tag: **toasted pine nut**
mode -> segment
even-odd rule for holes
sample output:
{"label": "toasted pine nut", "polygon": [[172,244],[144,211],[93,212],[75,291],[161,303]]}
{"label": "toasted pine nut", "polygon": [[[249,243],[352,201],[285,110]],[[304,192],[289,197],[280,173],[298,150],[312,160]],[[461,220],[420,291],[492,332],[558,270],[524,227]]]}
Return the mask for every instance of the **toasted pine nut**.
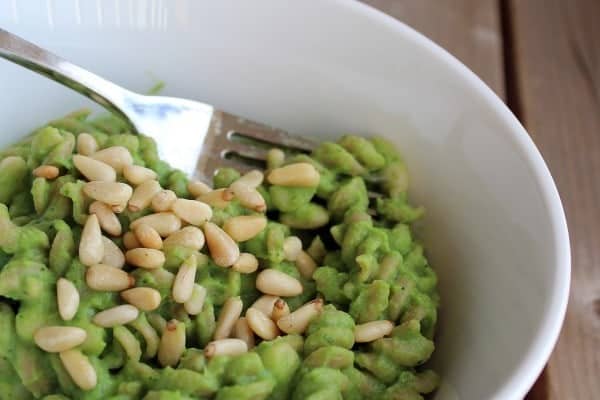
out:
{"label": "toasted pine nut", "polygon": [[317,267],[315,261],[305,251],[301,250],[297,256],[295,263],[296,266],[301,275],[305,278],[311,278],[313,274]]}
{"label": "toasted pine nut", "polygon": [[232,335],[235,338],[242,340],[246,343],[248,349],[252,349],[255,345],[255,341],[254,332],[250,328],[247,321],[246,317],[240,317],[236,322],[234,326]]}
{"label": "toasted pine nut", "polygon": [[177,365],[181,356],[185,349],[186,338],[185,331],[185,324],[174,319],[168,322],[160,340],[158,352],[158,359],[160,364],[164,367],[169,366],[173,367]]}
{"label": "toasted pine nut", "polygon": [[299,280],[283,272],[273,269],[264,269],[257,275],[256,284],[257,289],[264,293],[276,296],[289,297],[298,295],[303,292],[303,287]]}
{"label": "toasted pine nut", "polygon": [[265,340],[271,340],[277,337],[280,332],[276,324],[266,315],[262,311],[253,308],[249,308],[246,312],[246,319],[248,324],[254,333],[258,336]]}
{"label": "toasted pine nut", "polygon": [[216,265],[223,267],[230,267],[239,257],[240,253],[238,245],[229,235],[216,225],[210,222],[206,222],[203,227],[206,240],[210,253]]}
{"label": "toasted pine nut", "polygon": [[127,202],[130,198],[132,194],[132,189],[129,185],[119,182],[113,182],[93,181],[91,182],[87,182],[83,187],[84,193],[89,197],[107,204],[111,206],[118,206]]}
{"label": "toasted pine nut", "polygon": [[63,320],[68,321],[74,317],[78,309],[80,298],[78,290],[72,282],[64,278],[59,278],[56,285],[57,297],[57,305],[59,314]]}
{"label": "toasted pine nut", "polygon": [[236,185],[235,189],[229,189],[234,195],[238,200],[243,207],[259,212],[265,212],[267,208],[265,200],[262,196],[256,189],[240,185]]}
{"label": "toasted pine nut", "polygon": [[200,229],[194,226],[186,226],[180,230],[169,235],[164,241],[164,247],[173,246],[182,246],[190,248],[196,250],[201,250],[205,243],[205,239],[204,234]]}
{"label": "toasted pine nut", "polygon": [[285,154],[281,149],[275,148],[273,148],[268,151],[267,156],[267,165],[268,169],[274,169],[279,167],[283,165],[285,161]]}
{"label": "toasted pine nut", "polygon": [[80,133],[77,138],[77,143],[76,145],[78,153],[85,156],[89,156],[97,151],[98,145],[94,137],[87,133]]}
{"label": "toasted pine nut", "polygon": [[91,289],[99,291],[120,291],[132,287],[135,283],[135,279],[125,271],[111,266],[100,264],[96,264],[89,267],[86,272],[86,283]]}
{"label": "toasted pine nut", "polygon": [[249,253],[241,253],[238,259],[232,266],[232,269],[238,272],[247,274],[255,272],[258,268],[259,263],[257,258],[253,254]]}
{"label": "toasted pine nut", "polygon": [[88,216],[81,234],[81,237],[79,247],[79,259],[84,265],[89,266],[100,263],[104,256],[104,246],[102,242],[102,236],[97,216],[94,213]]}
{"label": "toasted pine nut", "polygon": [[149,206],[153,198],[157,193],[161,191],[160,184],[155,180],[147,180],[136,187],[129,201],[128,206],[129,210],[136,212],[144,209]]}
{"label": "toasted pine nut", "polygon": [[134,230],[135,235],[142,247],[154,249],[160,249],[163,247],[163,243],[162,239],[156,230],[150,226],[143,224],[139,224]]}
{"label": "toasted pine nut", "polygon": [[184,308],[186,312],[190,315],[197,315],[202,311],[204,304],[206,298],[207,292],[206,288],[198,284],[194,284],[191,297],[184,303]]}
{"label": "toasted pine nut", "polygon": [[151,169],[136,165],[126,165],[123,170],[123,174],[126,180],[133,185],[137,186],[146,181],[150,180],[154,180],[157,178],[157,174]]}
{"label": "toasted pine nut", "polygon": [[378,320],[376,321],[371,321],[363,324],[357,325],[356,324],[354,332],[355,338],[355,342],[360,343],[364,343],[371,342],[378,339],[390,334],[394,328],[394,324],[390,321],[386,320]]}
{"label": "toasted pine nut", "polygon": [[155,289],[147,287],[136,287],[121,292],[120,294],[122,298],[130,304],[142,311],[150,311],[154,310],[159,307],[161,300],[161,296],[159,292]]}
{"label": "toasted pine nut", "polygon": [[222,308],[217,321],[214,336],[215,340],[223,339],[229,337],[235,323],[240,316],[243,308],[242,300],[238,297],[234,297],[226,300]]}
{"label": "toasted pine nut", "polygon": [[316,299],[302,306],[293,312],[279,319],[277,322],[278,327],[284,332],[290,334],[300,334],[305,331],[312,320],[321,312],[323,304],[322,299]]}
{"label": "toasted pine nut", "polygon": [[193,225],[201,225],[212,218],[212,210],[209,205],[196,200],[178,199],[172,204],[172,209],[175,214],[184,221]]}
{"label": "toasted pine nut", "polygon": [[97,384],[97,375],[93,366],[85,355],[80,351],[75,349],[71,349],[60,353],[59,356],[64,367],[67,371],[76,385],[83,390],[92,390]]}
{"label": "toasted pine nut", "polygon": [[164,253],[161,251],[156,249],[142,248],[135,248],[127,251],[125,256],[128,263],[137,267],[148,269],[154,269],[162,267],[166,259]]}
{"label": "toasted pine nut", "polygon": [[269,173],[268,178],[269,183],[276,185],[296,187],[316,187],[319,183],[320,177],[319,173],[312,164],[302,162],[300,163],[296,163],[274,169]]}
{"label": "toasted pine nut", "polygon": [[175,302],[180,303],[184,303],[191,298],[194,286],[196,272],[197,270],[197,259],[194,253],[192,254],[182,263],[175,277],[172,289],[172,296]]}
{"label": "toasted pine nut", "polygon": [[134,233],[135,232],[129,231],[123,235],[123,244],[125,248],[125,249],[130,250],[136,248],[142,247]]}
{"label": "toasted pine nut", "polygon": [[147,224],[156,230],[161,237],[165,237],[181,229],[181,219],[171,212],[161,212],[148,215],[135,220],[130,225],[130,229],[134,229],[141,224]]}
{"label": "toasted pine nut", "polygon": [[286,316],[290,314],[290,310],[288,304],[282,299],[278,299],[275,303],[273,307],[273,311],[271,317],[273,321],[277,321],[281,318]]}
{"label": "toasted pine nut", "polygon": [[223,209],[227,207],[231,200],[231,198],[225,199],[226,195],[225,193],[226,189],[222,188],[224,189],[219,189],[211,191],[207,193],[197,197],[196,200],[200,201],[209,205],[212,207],[219,209]]}
{"label": "toasted pine nut", "polygon": [[95,314],[92,320],[98,326],[106,328],[126,324],[134,320],[138,317],[139,313],[138,309],[132,305],[127,304],[125,305],[121,305],[110,308]]}
{"label": "toasted pine nut", "polygon": [[102,235],[102,241],[104,249],[104,256],[101,261],[101,265],[102,264],[108,265],[112,267],[122,269],[125,263],[125,257],[121,249],[110,239]]}
{"label": "toasted pine nut", "polygon": [[89,210],[90,214],[95,214],[97,215],[100,226],[104,231],[113,236],[120,236],[122,231],[121,223],[118,218],[113,211],[112,208],[104,203],[97,201],[95,201],[90,205]]}
{"label": "toasted pine nut", "polygon": [[252,304],[250,308],[255,308],[262,312],[270,318],[272,318],[272,314],[274,310],[274,306],[276,302],[280,299],[278,296],[266,295],[262,295]]}
{"label": "toasted pine nut", "polygon": [[193,180],[188,183],[187,188],[189,192],[192,197],[198,197],[212,191],[212,189],[208,185],[203,182],[195,180]]}
{"label": "toasted pine nut", "polygon": [[300,239],[296,236],[289,236],[284,240],[283,247],[284,256],[287,261],[295,261],[299,254],[302,250],[302,243]]}
{"label": "toasted pine nut", "polygon": [[233,356],[245,353],[248,351],[248,346],[246,342],[240,339],[233,338],[231,339],[222,339],[213,341],[207,344],[204,353],[207,358],[213,358],[211,357],[226,355]]}
{"label": "toasted pine nut", "polygon": [[105,163],[83,155],[73,155],[73,164],[81,174],[90,181],[99,181],[112,182],[116,181],[116,172],[111,166]]}
{"label": "toasted pine nut", "polygon": [[87,339],[87,334],[85,330],[79,327],[63,326],[48,326],[37,329],[34,335],[34,340],[38,347],[47,352],[55,353],[71,349],[83,343]]}
{"label": "toasted pine nut", "polygon": [[97,151],[90,156],[95,159],[103,162],[113,167],[117,173],[121,173],[126,165],[130,165],[133,164],[133,159],[128,149],[122,146],[113,146]]}
{"label": "toasted pine nut", "polygon": [[170,211],[173,204],[177,198],[176,194],[172,191],[163,189],[156,194],[153,198],[151,202],[152,209],[156,212],[163,212]]}
{"label": "toasted pine nut", "polygon": [[235,185],[243,185],[250,188],[256,188],[261,185],[264,179],[264,175],[261,171],[257,170],[251,170],[239,178],[234,182],[232,184],[235,193]]}
{"label": "toasted pine nut", "polygon": [[223,225],[223,229],[233,239],[238,242],[246,241],[254,237],[264,230],[267,224],[267,219],[261,215],[253,215],[251,216],[238,216],[227,219]]}
{"label": "toasted pine nut", "polygon": [[40,165],[32,171],[33,175],[36,177],[40,177],[51,180],[57,178],[60,172],[59,170],[60,169],[55,166],[51,165]]}

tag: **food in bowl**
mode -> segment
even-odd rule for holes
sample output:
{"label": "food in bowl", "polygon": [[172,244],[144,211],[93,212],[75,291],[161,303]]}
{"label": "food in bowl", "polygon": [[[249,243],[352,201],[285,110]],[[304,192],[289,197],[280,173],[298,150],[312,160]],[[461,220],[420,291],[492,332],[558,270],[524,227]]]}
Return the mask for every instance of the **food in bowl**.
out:
{"label": "food in bowl", "polygon": [[423,246],[414,239],[410,224],[422,216],[424,210],[407,202],[407,169],[394,147],[383,139],[346,135],[337,142],[324,142],[310,154],[288,154],[279,148],[270,150],[265,173],[256,170],[243,174],[225,167],[214,175],[213,188],[188,178],[159,159],[153,140],[129,132],[126,123],[113,115],[93,119],[85,109],[51,122],[0,154],[0,392],[8,398],[107,399],[418,399],[437,388],[438,376],[422,365],[433,354],[438,302],[437,279],[424,254]]}

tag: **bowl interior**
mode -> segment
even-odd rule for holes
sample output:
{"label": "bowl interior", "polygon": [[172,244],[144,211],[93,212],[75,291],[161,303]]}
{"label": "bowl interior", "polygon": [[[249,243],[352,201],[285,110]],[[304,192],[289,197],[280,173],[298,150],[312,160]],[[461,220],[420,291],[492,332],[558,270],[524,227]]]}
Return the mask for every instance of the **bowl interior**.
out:
{"label": "bowl interior", "polygon": [[[69,2],[48,3],[48,7],[0,0],[0,25],[129,88],[143,92],[159,80],[166,81],[165,94],[195,99],[296,132],[326,139],[342,133],[381,134],[394,142],[402,150],[411,171],[411,197],[429,210],[421,229],[431,260],[439,275],[442,304],[434,364],[445,380],[438,399],[520,398],[531,384],[550,353],[562,321],[568,289],[569,260],[566,227],[558,196],[544,163],[519,123],[484,85],[452,57],[410,29],[358,3],[335,1],[283,3],[273,0],[249,3],[230,1],[129,1],[129,7],[119,2],[80,1],[77,9]],[[0,145],[5,145],[47,120],[89,103],[78,95],[28,71],[0,61]]]}

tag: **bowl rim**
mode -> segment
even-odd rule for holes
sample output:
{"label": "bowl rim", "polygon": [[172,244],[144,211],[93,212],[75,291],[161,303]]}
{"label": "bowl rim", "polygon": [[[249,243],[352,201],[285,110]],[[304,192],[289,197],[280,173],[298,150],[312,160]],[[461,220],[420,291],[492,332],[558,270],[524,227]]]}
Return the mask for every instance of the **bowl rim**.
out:
{"label": "bowl rim", "polygon": [[473,90],[487,103],[491,105],[508,126],[508,135],[530,167],[539,185],[544,204],[549,211],[550,223],[553,235],[554,260],[553,269],[555,271],[552,294],[546,313],[530,347],[505,383],[493,394],[493,398],[522,398],[531,388],[550,357],[559,336],[565,316],[568,302],[571,276],[571,263],[570,244],[567,223],[560,196],[550,172],[541,154],[524,127],[503,101],[472,71],[454,56],[437,44],[405,23],[383,12],[357,0],[326,0],[340,7],[345,7],[389,29],[392,33],[415,43],[462,78],[465,84]]}

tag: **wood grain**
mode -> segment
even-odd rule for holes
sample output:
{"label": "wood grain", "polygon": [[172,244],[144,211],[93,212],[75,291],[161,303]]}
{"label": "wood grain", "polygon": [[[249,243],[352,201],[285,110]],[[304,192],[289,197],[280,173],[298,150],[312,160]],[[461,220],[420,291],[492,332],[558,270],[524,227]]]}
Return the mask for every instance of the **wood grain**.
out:
{"label": "wood grain", "polygon": [[406,23],[439,44],[459,59],[477,74],[503,99],[505,94],[502,38],[499,13],[498,0],[368,0],[364,2]]}
{"label": "wood grain", "polygon": [[511,85],[519,100],[518,113],[548,163],[562,197],[570,230],[573,264],[571,295],[565,325],[544,377],[538,383],[528,398],[538,400],[587,399],[600,398],[600,79],[600,2],[596,0],[507,0],[512,41],[511,50],[514,75],[507,78],[514,81]]}

